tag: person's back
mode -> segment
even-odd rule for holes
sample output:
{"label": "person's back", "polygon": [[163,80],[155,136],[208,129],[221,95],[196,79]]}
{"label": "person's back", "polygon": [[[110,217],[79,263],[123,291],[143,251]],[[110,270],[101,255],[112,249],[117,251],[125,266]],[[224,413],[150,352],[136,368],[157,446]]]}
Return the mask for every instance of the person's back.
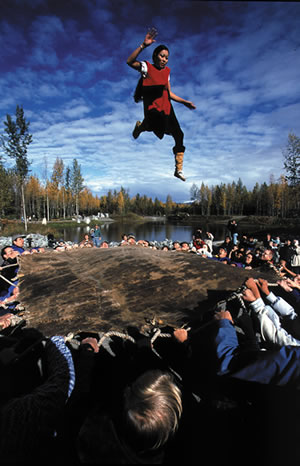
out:
{"label": "person's back", "polygon": [[2,463],[45,464],[56,462],[55,439],[55,432],[68,396],[72,369],[71,355],[65,349],[62,337],[54,337],[50,340],[35,329],[27,328],[23,330],[19,329],[12,334],[0,339],[1,396],[0,401],[0,451]]}

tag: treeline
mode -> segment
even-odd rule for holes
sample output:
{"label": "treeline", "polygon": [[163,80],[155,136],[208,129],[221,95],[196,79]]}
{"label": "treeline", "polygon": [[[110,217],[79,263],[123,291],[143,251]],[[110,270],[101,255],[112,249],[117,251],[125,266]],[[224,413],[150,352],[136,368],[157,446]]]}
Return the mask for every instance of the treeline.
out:
{"label": "treeline", "polygon": [[[89,215],[97,215],[97,212],[123,215],[131,212],[141,215],[162,215],[172,212],[176,205],[168,195],[165,204],[157,199],[153,200],[145,195],[136,194],[133,198],[129,196],[129,191],[122,187],[118,190],[109,190],[107,194],[102,196],[93,195],[90,189],[84,185],[84,180],[81,173],[81,167],[75,158],[71,166],[65,167],[62,159],[57,158],[48,180],[47,174],[42,181],[36,176],[29,176],[24,185],[24,198],[26,215],[32,219],[66,219],[80,214],[84,216]],[[20,209],[21,203],[19,185],[19,180],[14,170],[5,168],[0,163],[0,216],[14,218],[22,216],[24,209]]]}
{"label": "treeline", "polygon": [[202,183],[200,187],[194,184],[191,189],[191,197],[194,201],[193,212],[202,215],[243,215],[272,216],[285,217],[294,216],[299,208],[299,202],[296,201],[295,190],[289,186],[285,177],[281,176],[280,180],[276,183],[272,178],[269,184],[265,183],[262,184],[256,183],[252,190],[248,190],[243,184],[241,179],[235,182],[208,187]]}
{"label": "treeline", "polygon": [[29,162],[27,156],[27,147],[32,141],[32,136],[29,132],[29,122],[26,121],[22,107],[17,106],[15,121],[9,114],[4,124],[4,134],[0,136],[1,147],[4,154],[16,162],[13,168],[6,168],[0,154],[0,217],[24,218],[26,228],[27,218],[66,219],[80,214],[84,216],[102,213],[125,215],[130,212],[140,215],[156,216],[183,213],[206,215],[247,215],[293,217],[298,216],[300,211],[300,138],[293,134],[289,134],[287,143],[283,153],[286,176],[281,176],[279,180],[270,179],[269,183],[256,184],[252,190],[248,190],[241,180],[226,184],[222,183],[209,187],[203,183],[199,186],[193,184],[190,191],[190,204],[180,204],[173,202],[171,196],[167,196],[165,202],[142,195],[129,196],[129,191],[122,187],[118,190],[110,190],[103,196],[93,195],[90,189],[84,185],[84,181],[78,161],[74,158],[71,166],[65,166],[63,160],[58,157],[52,168],[52,173],[48,175],[47,160],[45,159],[42,179],[29,174]]}
{"label": "treeline", "polygon": [[[248,190],[240,179],[236,182],[209,187],[203,183],[199,186],[193,184],[190,193],[191,203],[179,204],[174,202],[169,194],[164,202],[140,194],[130,197],[128,190],[122,187],[118,190],[109,190],[106,195],[100,197],[92,194],[91,190],[84,185],[84,180],[81,173],[81,168],[75,158],[71,167],[65,167],[62,159],[57,158],[49,179],[41,180],[35,176],[30,176],[24,186],[26,212],[28,217],[39,219],[44,217],[48,219],[65,219],[80,214],[84,216],[98,214],[98,212],[123,215],[131,212],[140,215],[156,216],[183,213],[202,215],[253,215],[286,217],[298,215],[299,209],[299,186],[292,186],[288,184],[287,180],[283,175],[277,182],[271,178],[270,183],[256,184],[252,190]],[[13,170],[7,170],[0,165],[0,209],[2,217],[17,217],[21,215],[18,185],[18,181]]]}

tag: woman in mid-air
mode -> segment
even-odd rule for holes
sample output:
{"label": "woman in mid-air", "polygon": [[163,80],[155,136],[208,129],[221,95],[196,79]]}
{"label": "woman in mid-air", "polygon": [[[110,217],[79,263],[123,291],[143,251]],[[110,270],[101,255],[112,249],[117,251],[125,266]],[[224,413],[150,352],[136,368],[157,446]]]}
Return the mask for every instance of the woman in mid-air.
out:
{"label": "woman in mid-air", "polygon": [[184,154],[185,148],[183,144],[184,135],[181,129],[172,106],[171,100],[184,104],[187,108],[194,109],[196,108],[193,103],[175,95],[171,90],[170,83],[170,68],[166,66],[168,62],[169,54],[169,49],[164,45],[160,45],[155,48],[152,56],[153,64],[147,61],[138,62],[137,58],[141,51],[154,43],[157,32],[154,28],[147,32],[143,42],[138,48],[131,53],[127,60],[127,64],[141,73],[141,78],[138,83],[134,97],[136,102],[143,100],[144,108],[144,118],[143,122],[137,121],[133,132],[133,136],[136,140],[143,131],[152,131],[158,138],[162,139],[165,133],[174,137],[175,143],[173,150],[175,157],[175,169],[174,176],[185,182],[185,178],[182,171]]}

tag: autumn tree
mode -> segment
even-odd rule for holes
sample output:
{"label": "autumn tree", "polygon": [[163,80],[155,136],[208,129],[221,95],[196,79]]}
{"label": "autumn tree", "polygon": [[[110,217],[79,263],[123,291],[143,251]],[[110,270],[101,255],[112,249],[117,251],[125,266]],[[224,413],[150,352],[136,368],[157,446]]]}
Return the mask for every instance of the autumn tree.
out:
{"label": "autumn tree", "polygon": [[64,219],[66,215],[71,217],[72,213],[72,199],[71,180],[71,171],[70,167],[66,167],[65,174],[65,183],[64,181],[65,196],[64,217]]}
{"label": "autumn tree", "polygon": [[125,202],[124,198],[123,193],[121,190],[118,194],[117,199],[117,209],[119,214],[123,214],[124,212]]}
{"label": "autumn tree", "polygon": [[168,194],[166,198],[165,212],[167,216],[168,215],[172,212],[174,205],[174,203],[173,203],[171,195]]}
{"label": "autumn tree", "polygon": [[0,216],[4,216],[8,213],[12,213],[14,210],[13,201],[14,197],[14,192],[13,188],[14,184],[14,173],[10,170],[6,170],[0,162]]}
{"label": "autumn tree", "polygon": [[288,140],[286,146],[283,151],[284,159],[284,167],[287,173],[286,178],[289,183],[294,201],[294,207],[298,210],[300,206],[300,138],[291,132],[288,136]]}
{"label": "autumn tree", "polygon": [[[53,167],[51,179],[52,195],[53,195],[56,211],[56,216],[58,219],[60,212],[60,193],[64,183],[64,164],[62,159],[58,157],[57,157]],[[62,200],[64,205],[65,198],[64,200],[64,191],[63,193]]]}
{"label": "autumn tree", "polygon": [[30,123],[25,120],[23,108],[17,104],[16,111],[16,116],[15,121],[8,113],[6,116],[6,120],[4,123],[4,130],[6,134],[1,137],[1,142],[2,148],[7,155],[15,160],[15,170],[18,180],[19,187],[21,192],[21,210],[25,225],[25,231],[27,231],[27,222],[25,198],[25,183],[28,175],[30,162],[28,161],[27,154],[28,145],[32,142],[32,136],[29,132]]}
{"label": "autumn tree", "polygon": [[300,182],[300,138],[291,132],[288,136],[288,141],[283,151],[284,159],[284,167],[287,173],[286,179],[289,181],[291,186],[296,187],[294,186],[299,186]]}
{"label": "autumn tree", "polygon": [[41,213],[42,193],[42,189],[39,180],[36,176],[30,176],[30,177],[26,185],[25,194],[26,202],[28,213],[30,216],[34,216],[39,217]]}

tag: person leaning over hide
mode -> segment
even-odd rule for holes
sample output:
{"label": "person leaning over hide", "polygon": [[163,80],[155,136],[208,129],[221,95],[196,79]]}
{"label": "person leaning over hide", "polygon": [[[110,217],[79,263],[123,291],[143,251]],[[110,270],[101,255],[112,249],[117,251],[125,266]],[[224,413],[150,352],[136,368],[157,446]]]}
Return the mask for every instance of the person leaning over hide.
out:
{"label": "person leaning over hide", "polygon": [[[68,443],[71,454],[77,453],[73,459],[81,464],[159,464],[164,463],[167,456],[173,455],[173,450],[181,438],[190,438],[186,434],[189,424],[182,412],[189,410],[190,403],[180,382],[170,371],[166,362],[161,359],[153,352],[150,338],[141,334],[134,326],[127,331],[134,339],[136,343],[118,338],[109,339],[109,351],[102,345],[99,349],[96,338],[90,337],[85,339],[86,344],[80,347],[80,355],[76,349],[73,353],[76,375],[76,384],[75,389],[67,405],[67,414],[63,431],[62,444]],[[174,334],[174,339],[166,339],[171,346],[177,347],[178,343]],[[67,453],[66,459],[72,457]],[[183,448],[178,448],[184,453]]]}
{"label": "person leaning over hide", "polygon": [[0,336],[0,370],[1,374],[0,395],[0,452],[1,464],[54,464],[58,461],[56,445],[56,433],[61,421],[61,416],[68,398],[71,394],[75,383],[74,367],[71,353],[64,343],[64,338],[60,336],[55,336],[47,338],[34,328],[23,328],[17,327],[10,332],[8,327],[2,331],[7,333]]}
{"label": "person leaning over hide", "polygon": [[167,46],[161,45],[155,48],[152,56],[153,64],[147,61],[138,61],[137,57],[143,50],[154,43],[157,33],[155,29],[148,31],[141,45],[131,53],[127,60],[127,64],[134,69],[140,72],[142,76],[138,83],[134,98],[136,102],[143,100],[144,108],[144,118],[143,122],[137,121],[135,128],[133,132],[133,136],[136,140],[142,132],[147,131],[153,132],[159,139],[163,138],[165,134],[171,135],[175,141],[173,152],[175,156],[175,169],[174,176],[184,181],[186,180],[183,174],[183,161],[185,149],[183,143],[184,135],[178,122],[172,105],[171,100],[182,104],[191,109],[197,108],[193,103],[175,95],[171,90],[170,83],[170,70],[167,66],[169,55],[169,50]]}

